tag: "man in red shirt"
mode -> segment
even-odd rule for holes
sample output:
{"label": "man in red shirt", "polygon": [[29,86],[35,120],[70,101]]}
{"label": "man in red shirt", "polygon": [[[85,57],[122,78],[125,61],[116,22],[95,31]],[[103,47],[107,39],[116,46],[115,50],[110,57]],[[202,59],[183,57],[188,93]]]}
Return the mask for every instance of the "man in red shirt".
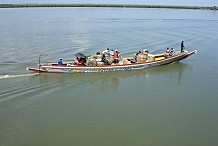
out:
{"label": "man in red shirt", "polygon": [[117,49],[116,49],[114,53],[114,63],[118,63],[119,61],[119,53]]}

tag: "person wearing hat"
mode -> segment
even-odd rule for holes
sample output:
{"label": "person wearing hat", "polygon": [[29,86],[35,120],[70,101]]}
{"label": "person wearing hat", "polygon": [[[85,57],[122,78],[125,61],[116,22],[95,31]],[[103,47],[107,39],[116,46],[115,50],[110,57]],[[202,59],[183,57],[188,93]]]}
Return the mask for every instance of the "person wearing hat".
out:
{"label": "person wearing hat", "polygon": [[58,65],[58,66],[62,66],[63,65],[62,58],[59,58]]}

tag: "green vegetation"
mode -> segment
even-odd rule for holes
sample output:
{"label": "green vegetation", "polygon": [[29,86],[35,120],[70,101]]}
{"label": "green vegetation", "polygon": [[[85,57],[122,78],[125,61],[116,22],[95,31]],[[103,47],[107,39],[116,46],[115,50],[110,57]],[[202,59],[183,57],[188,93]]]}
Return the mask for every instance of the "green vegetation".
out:
{"label": "green vegetation", "polygon": [[21,8],[38,7],[106,7],[129,8],[161,8],[178,9],[193,9],[210,10],[218,10],[218,7],[216,6],[209,7],[191,6],[178,6],[156,5],[140,5],[122,4],[0,4],[0,8]]}

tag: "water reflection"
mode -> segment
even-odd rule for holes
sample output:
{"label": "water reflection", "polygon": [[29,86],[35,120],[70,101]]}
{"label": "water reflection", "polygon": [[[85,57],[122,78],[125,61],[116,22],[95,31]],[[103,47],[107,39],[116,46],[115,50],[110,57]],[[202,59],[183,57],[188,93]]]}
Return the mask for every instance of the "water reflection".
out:
{"label": "water reflection", "polygon": [[86,73],[66,74],[52,74],[54,73],[48,74],[40,74],[39,77],[40,84],[48,86],[50,85],[55,86],[73,86],[80,85],[85,86],[89,84],[90,85],[100,85],[102,88],[102,90],[106,89],[115,90],[117,89],[119,85],[121,80],[129,78],[137,77],[139,79],[145,80],[145,79],[155,75],[161,76],[163,75],[166,77],[172,77],[178,81],[178,84],[180,84],[183,78],[183,73],[185,69],[188,69],[193,68],[189,65],[184,63],[179,62],[172,64],[158,67],[154,68],[151,68],[143,70],[121,71],[117,72],[112,72],[92,73]]}

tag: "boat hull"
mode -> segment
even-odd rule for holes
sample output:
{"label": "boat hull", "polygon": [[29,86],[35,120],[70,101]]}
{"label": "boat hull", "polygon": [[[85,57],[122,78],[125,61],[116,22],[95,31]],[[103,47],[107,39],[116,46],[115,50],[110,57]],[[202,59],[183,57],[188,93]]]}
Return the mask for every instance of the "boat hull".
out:
{"label": "boat hull", "polygon": [[186,52],[178,53],[178,54],[171,57],[156,61],[152,61],[148,62],[138,63],[122,65],[113,65],[95,66],[57,66],[45,64],[40,64],[40,69],[36,68],[27,68],[27,70],[40,73],[71,73],[90,72],[99,72],[114,71],[131,70],[140,69],[144,69],[168,64],[182,60],[198,52],[196,50],[191,52]]}

